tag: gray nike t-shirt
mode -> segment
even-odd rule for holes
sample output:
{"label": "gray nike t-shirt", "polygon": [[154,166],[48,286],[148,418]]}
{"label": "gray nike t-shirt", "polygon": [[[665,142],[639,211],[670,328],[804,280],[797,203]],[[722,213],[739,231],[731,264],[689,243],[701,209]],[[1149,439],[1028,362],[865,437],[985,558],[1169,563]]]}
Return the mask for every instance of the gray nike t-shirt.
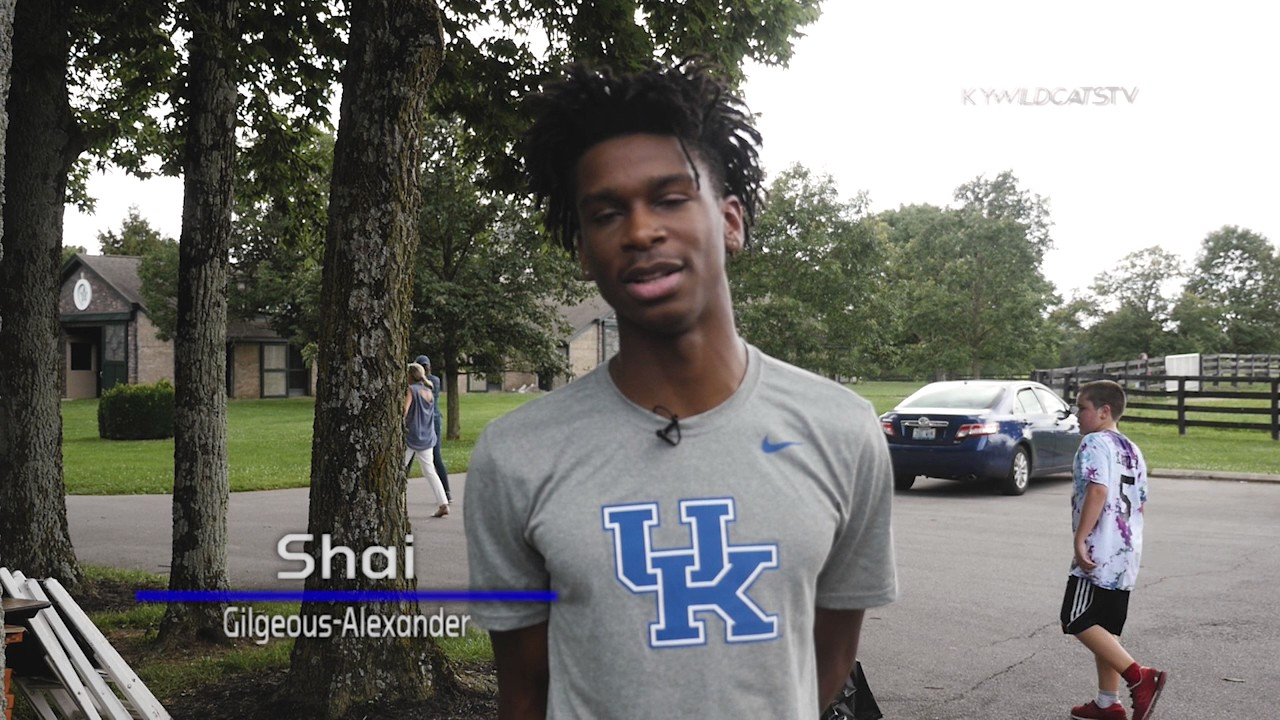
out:
{"label": "gray nike t-shirt", "polygon": [[548,718],[809,718],[817,715],[817,675],[812,632],[815,608],[856,609],[887,605],[897,594],[891,534],[892,471],[886,443],[871,405],[848,389],[750,349],[744,382],[727,401],[707,412],[679,420],[680,442],[673,446],[654,435],[668,420],[627,400],[614,386],[605,366],[492,422],[478,440],[467,475],[465,517],[472,590],[553,590],[560,597],[555,603],[477,603],[470,608],[476,623],[492,631],[513,630],[548,620],[550,676]]}

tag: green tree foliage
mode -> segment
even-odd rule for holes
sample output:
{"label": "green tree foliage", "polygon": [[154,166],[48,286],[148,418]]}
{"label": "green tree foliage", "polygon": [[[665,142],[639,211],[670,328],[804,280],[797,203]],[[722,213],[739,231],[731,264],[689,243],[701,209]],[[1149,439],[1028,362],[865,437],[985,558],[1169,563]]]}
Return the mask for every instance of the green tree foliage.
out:
{"label": "green tree foliage", "polygon": [[150,319],[156,327],[158,338],[166,341],[172,339],[177,325],[177,298],[179,278],[179,244],[171,240],[157,245],[143,256],[139,265],[140,291]]}
{"label": "green tree foliage", "polygon": [[464,140],[463,150],[483,163],[496,187],[514,191],[520,185],[517,163],[506,150],[526,125],[520,106],[523,99],[572,60],[606,65],[620,72],[645,67],[656,60],[669,61],[700,55],[717,63],[735,81],[742,80],[742,63],[747,58],[766,64],[785,64],[792,57],[793,43],[801,28],[818,20],[820,0],[739,0],[729,10],[722,0],[602,0],[568,3],[558,0],[471,0],[444,3],[448,43],[445,63],[432,90],[434,108],[442,115],[458,116],[472,132]]}
{"label": "green tree foliage", "polygon": [[1207,235],[1202,243],[1187,290],[1216,311],[1218,327],[1223,336],[1222,351],[1233,353],[1280,353],[1280,264],[1280,259],[1273,244],[1265,237],[1253,231],[1235,226],[1225,226]]}
{"label": "green tree foliage", "polygon": [[142,217],[136,205],[130,207],[126,218],[122,221],[119,233],[109,230],[98,233],[97,238],[103,255],[121,255],[142,257],[166,244],[176,244],[175,240],[166,237],[152,227],[148,221]]}
{"label": "green tree foliage", "polygon": [[155,159],[169,157],[175,152],[174,126],[164,114],[154,111],[159,103],[170,103],[179,79],[179,51],[171,39],[175,33],[174,0],[145,0],[122,3],[111,0],[90,0],[70,4],[69,21],[71,53],[67,67],[70,106],[74,112],[76,145],[68,180],[68,199],[86,211],[92,211],[95,200],[86,194],[85,184],[91,170],[112,164],[145,178],[157,171]]}
{"label": "green tree foliage", "polygon": [[959,187],[954,195],[962,207],[945,209],[928,206],[910,206],[881,214],[891,229],[891,291],[899,320],[897,342],[903,354],[901,372],[932,376],[1021,374],[1053,351],[1051,327],[1046,318],[1048,308],[1057,303],[1051,286],[1041,271],[1044,253],[1050,248],[1048,208],[1043,199],[1018,188],[1016,178],[1008,171],[989,181],[980,177]]}
{"label": "green tree foliage", "polygon": [[319,302],[325,226],[327,221],[328,193],[333,161],[334,135],[317,125],[304,133],[306,142],[293,151],[289,182],[254,170],[242,155],[237,188],[229,305],[231,315],[242,318],[267,317],[275,331],[300,347],[314,346],[320,334]]}
{"label": "green tree foliage", "polygon": [[1174,303],[1172,293],[1186,275],[1179,257],[1155,245],[1126,255],[1115,268],[1099,273],[1090,287],[1097,300],[1097,320],[1087,331],[1090,361],[1104,362],[1122,358],[1138,358],[1143,352],[1154,357],[1174,352],[1177,344],[1171,315]]}
{"label": "green tree foliage", "polygon": [[1226,352],[1227,339],[1222,329],[1221,311],[1218,306],[1185,289],[1170,312],[1170,321],[1174,335],[1172,353],[1191,353],[1214,354]]}
{"label": "green tree foliage", "polygon": [[1157,245],[1130,253],[1122,258],[1114,269],[1102,271],[1095,278],[1091,286],[1092,291],[1102,303],[1117,307],[1132,307],[1145,315],[1163,323],[1173,306],[1168,294],[1185,276],[1182,259]]}
{"label": "green tree foliage", "polygon": [[1049,229],[1052,224],[1046,199],[1029,191],[1018,188],[1018,181],[1011,171],[1003,171],[991,180],[980,177],[957,188],[953,196],[964,208],[980,213],[984,218],[1013,220],[1022,226],[1026,241],[1041,259],[1053,246]]}
{"label": "green tree foliage", "polygon": [[177,241],[164,235],[152,227],[135,206],[131,206],[118,231],[112,230],[99,232],[97,238],[103,254],[141,257],[139,270],[141,293],[150,319],[156,326],[159,338],[166,341],[172,339],[176,325],[176,308],[179,272],[178,267],[179,246]]}
{"label": "green tree foliage", "polygon": [[1144,313],[1140,308],[1130,305],[1124,305],[1102,316],[1088,331],[1089,362],[1106,362],[1139,358],[1142,352],[1152,356],[1165,355],[1173,349],[1172,334],[1167,334],[1161,319]]}
{"label": "green tree foliage", "polygon": [[65,266],[67,262],[73,258],[78,254],[87,253],[87,249],[83,246],[73,246],[63,245],[61,253],[61,261],[60,266]]}
{"label": "green tree foliage", "polygon": [[740,330],[745,338],[773,356],[829,376],[849,376],[871,372],[885,361],[888,331],[884,281],[883,227],[866,213],[867,199],[862,195],[851,201],[842,201],[832,176],[818,175],[796,164],[780,174],[770,186],[769,201],[752,231],[752,247],[730,260],[730,276]]}
{"label": "green tree foliage", "polygon": [[1053,308],[1048,314],[1046,332],[1057,341],[1057,358],[1041,365],[1049,365],[1058,367],[1088,364],[1090,360],[1087,324],[1098,314],[1095,299],[1087,296],[1074,298]]}
{"label": "green tree foliage", "polygon": [[426,144],[431,153],[421,171],[423,197],[428,198],[418,217],[419,242],[410,346],[429,353],[448,386],[448,437],[457,439],[461,424],[457,398],[457,374],[463,367],[485,375],[515,368],[559,376],[568,370],[559,344],[569,333],[556,309],[558,305],[574,302],[586,295],[577,264],[541,236],[530,204],[525,198],[492,191],[483,170],[460,155],[457,147],[467,131],[457,123],[431,122],[428,127]]}

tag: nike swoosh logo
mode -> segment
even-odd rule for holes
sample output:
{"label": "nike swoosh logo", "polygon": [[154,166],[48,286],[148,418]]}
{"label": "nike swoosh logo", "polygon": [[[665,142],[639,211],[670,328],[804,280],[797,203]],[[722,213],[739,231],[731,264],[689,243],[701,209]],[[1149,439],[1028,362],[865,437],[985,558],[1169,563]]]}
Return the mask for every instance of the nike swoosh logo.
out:
{"label": "nike swoosh logo", "polygon": [[761,448],[765,454],[773,454],[792,446],[801,444],[799,442],[791,441],[787,441],[776,443],[771,443],[767,435],[762,441]]}

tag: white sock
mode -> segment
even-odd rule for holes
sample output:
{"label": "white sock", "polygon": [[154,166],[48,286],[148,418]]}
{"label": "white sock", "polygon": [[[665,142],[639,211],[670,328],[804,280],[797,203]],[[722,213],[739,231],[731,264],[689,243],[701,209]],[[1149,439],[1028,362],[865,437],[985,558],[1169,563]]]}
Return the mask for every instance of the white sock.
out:
{"label": "white sock", "polygon": [[1097,706],[1102,709],[1108,709],[1119,701],[1119,697],[1118,692],[1114,692],[1099,690],[1096,701]]}

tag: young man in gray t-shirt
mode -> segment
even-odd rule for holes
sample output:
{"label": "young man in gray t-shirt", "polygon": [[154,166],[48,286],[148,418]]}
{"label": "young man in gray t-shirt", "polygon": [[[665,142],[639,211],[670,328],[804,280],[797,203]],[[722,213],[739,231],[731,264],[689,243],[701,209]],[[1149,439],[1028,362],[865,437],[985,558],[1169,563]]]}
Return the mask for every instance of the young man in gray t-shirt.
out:
{"label": "young man in gray t-shirt", "polygon": [[843,387],[762,354],[737,336],[724,261],[745,246],[764,180],[755,149],[760,139],[743,104],[696,63],[626,76],[573,68],[568,79],[534,100],[537,118],[523,145],[532,188],[546,209],[546,221],[617,313],[620,352],[590,374],[493,422],[478,441],[469,470],[465,516],[472,587],[477,590],[553,590],[559,597],[553,604],[475,604],[472,617],[491,632],[498,674],[500,718],[815,717],[835,697],[853,666],[864,610],[893,601],[896,591],[890,524],[892,472],[884,439],[871,405]]}

